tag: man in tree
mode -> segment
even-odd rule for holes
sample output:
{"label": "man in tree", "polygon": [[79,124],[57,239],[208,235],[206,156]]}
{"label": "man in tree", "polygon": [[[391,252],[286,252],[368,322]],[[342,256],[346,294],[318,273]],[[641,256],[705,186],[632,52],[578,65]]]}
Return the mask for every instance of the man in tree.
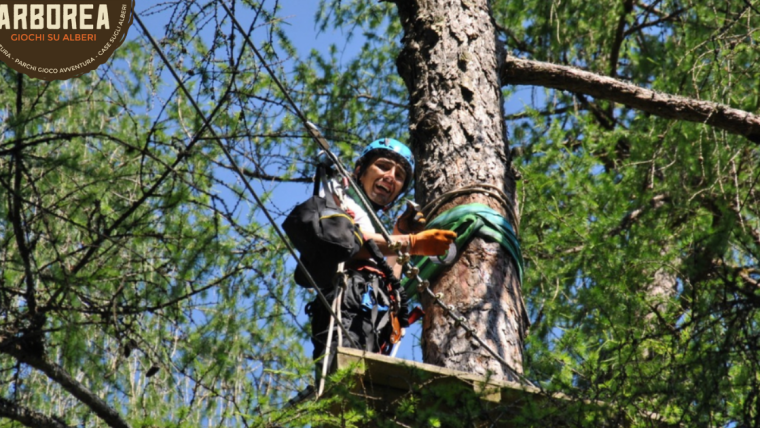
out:
{"label": "man in tree", "polygon": [[[400,272],[401,264],[396,264],[395,243],[400,244],[402,250],[414,255],[443,255],[456,237],[456,233],[444,230],[422,230],[425,221],[411,206],[396,222],[390,244],[378,231],[379,226],[374,225],[359,196],[350,190],[342,205],[344,209],[358,225],[365,242],[374,242],[378,251],[373,251],[370,245],[365,245],[353,259],[346,263],[347,285],[340,309],[342,323],[351,338],[344,337],[342,346],[352,347],[356,345],[370,352],[390,351],[389,339],[393,328],[390,293],[398,291],[394,299],[398,307],[399,328],[408,327],[407,299],[402,287],[396,287],[393,291],[389,285]],[[414,170],[414,158],[409,148],[397,140],[386,138],[371,142],[362,152],[355,165],[354,178],[375,211],[387,210],[411,184]],[[312,338],[315,360],[324,353],[329,327],[329,313],[323,304],[314,301],[306,308],[312,318]],[[334,300],[336,290],[332,284],[319,284],[326,292],[328,301]],[[387,266],[393,266],[393,273],[382,267],[385,263],[382,256],[387,256]]]}

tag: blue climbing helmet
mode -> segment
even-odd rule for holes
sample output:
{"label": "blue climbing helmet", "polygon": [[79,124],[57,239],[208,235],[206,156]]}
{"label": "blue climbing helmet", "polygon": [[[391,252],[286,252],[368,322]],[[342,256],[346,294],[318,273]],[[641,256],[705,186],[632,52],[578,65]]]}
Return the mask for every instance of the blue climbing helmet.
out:
{"label": "blue climbing helmet", "polygon": [[407,191],[413,182],[415,162],[414,157],[410,149],[405,145],[399,141],[391,138],[382,138],[374,141],[367,145],[362,151],[355,164],[360,170],[360,177],[367,165],[364,164],[375,155],[384,155],[390,157],[404,165],[406,172],[406,179],[401,193]]}

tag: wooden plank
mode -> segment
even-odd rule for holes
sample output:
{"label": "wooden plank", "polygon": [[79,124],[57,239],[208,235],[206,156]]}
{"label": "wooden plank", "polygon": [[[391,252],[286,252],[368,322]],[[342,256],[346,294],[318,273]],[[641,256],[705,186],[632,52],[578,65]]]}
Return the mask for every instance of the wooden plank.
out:
{"label": "wooden plank", "polygon": [[[568,411],[573,411],[575,415],[582,415],[587,411],[607,413],[615,411],[609,404],[599,401],[573,399],[563,394],[550,394],[535,387],[441,367],[428,364],[369,353],[360,350],[338,347],[333,371],[350,369],[357,382],[351,393],[365,398],[368,403],[377,403],[377,410],[382,412],[382,408],[410,394],[417,394],[424,388],[455,393],[460,390],[465,395],[474,391],[483,404],[482,408],[488,420],[499,421],[494,426],[512,426],[513,418],[519,417],[524,406],[536,410],[546,418],[541,420],[557,427],[566,426],[573,423],[566,419]],[[646,414],[656,428],[672,426],[664,423],[658,414]],[[625,416],[618,426],[629,426],[630,420]]]}
{"label": "wooden plank", "polygon": [[423,381],[437,384],[443,382],[452,382],[470,386],[477,392],[487,391],[488,400],[498,402],[503,395],[501,391],[506,389],[512,392],[508,396],[513,397],[525,394],[540,394],[540,389],[498,379],[490,379],[484,376],[463,372],[428,364],[389,357],[384,355],[369,353],[359,350],[339,347],[337,353],[337,364],[335,369],[339,370],[355,366],[356,373],[375,386],[381,387],[410,390],[411,386],[410,380]]}

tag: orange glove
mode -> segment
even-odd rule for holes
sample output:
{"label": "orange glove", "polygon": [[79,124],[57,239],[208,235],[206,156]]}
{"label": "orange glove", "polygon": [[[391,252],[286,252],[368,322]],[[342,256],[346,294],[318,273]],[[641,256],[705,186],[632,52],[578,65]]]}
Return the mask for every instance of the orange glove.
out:
{"label": "orange glove", "polygon": [[409,235],[410,241],[410,249],[409,253],[412,255],[437,256],[445,254],[451,244],[457,236],[455,232],[447,230],[431,229],[415,234]]}

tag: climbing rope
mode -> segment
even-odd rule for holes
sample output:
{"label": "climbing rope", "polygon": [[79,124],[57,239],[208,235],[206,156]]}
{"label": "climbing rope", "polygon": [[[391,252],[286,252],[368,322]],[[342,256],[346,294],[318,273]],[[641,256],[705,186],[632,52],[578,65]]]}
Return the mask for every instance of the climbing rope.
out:
{"label": "climbing rope", "polygon": [[421,210],[425,215],[426,218],[431,218],[444,204],[457,197],[468,194],[479,193],[489,196],[497,201],[503,208],[507,214],[509,222],[514,225],[515,233],[519,230],[519,216],[517,215],[515,205],[507,195],[500,189],[496,186],[489,184],[472,184],[459,187],[459,188],[446,192],[434,199],[424,206]]}

